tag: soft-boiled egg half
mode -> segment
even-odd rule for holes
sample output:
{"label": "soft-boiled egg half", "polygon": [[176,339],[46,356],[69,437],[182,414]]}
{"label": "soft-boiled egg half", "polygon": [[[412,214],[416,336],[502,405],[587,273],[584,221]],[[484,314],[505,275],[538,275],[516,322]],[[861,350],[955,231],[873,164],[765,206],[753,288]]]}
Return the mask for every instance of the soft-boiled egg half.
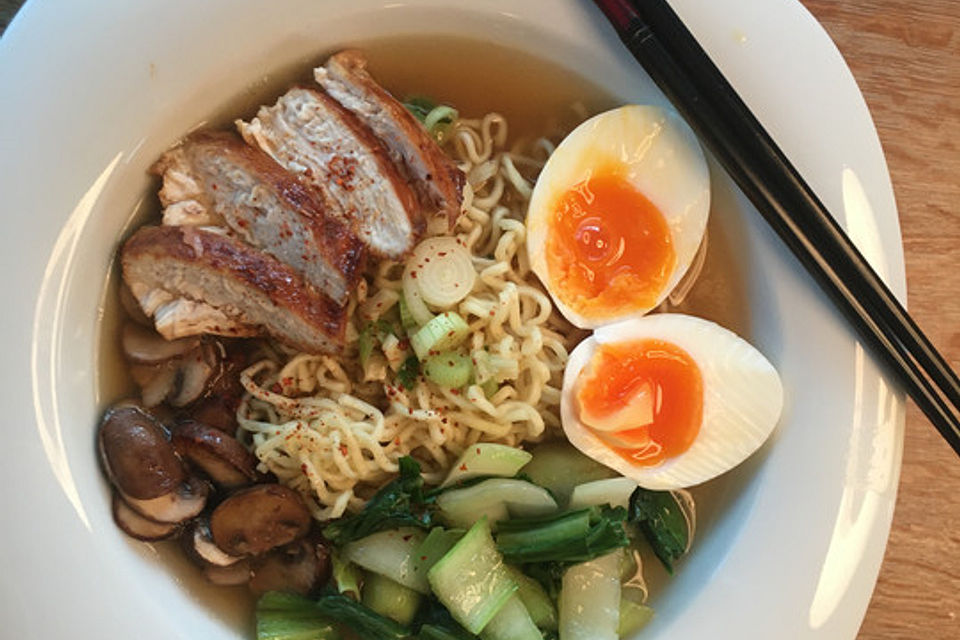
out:
{"label": "soft-boiled egg half", "polygon": [[565,317],[581,328],[592,328],[630,317],[639,317],[658,306],[685,273],[699,248],[706,227],[710,200],[709,170],[694,132],[677,114],[655,106],[628,105],[599,114],[582,123],[563,140],[545,164],[533,191],[527,215],[527,245],[532,267]]}
{"label": "soft-boiled egg half", "polygon": [[670,490],[701,484],[735,467],[760,447],[777,424],[783,404],[783,391],[778,373],[762,354],[737,335],[707,320],[681,314],[662,313],[604,326],[578,345],[571,354],[565,370],[561,401],[561,419],[567,439],[586,455],[636,481],[640,486],[654,490]]}

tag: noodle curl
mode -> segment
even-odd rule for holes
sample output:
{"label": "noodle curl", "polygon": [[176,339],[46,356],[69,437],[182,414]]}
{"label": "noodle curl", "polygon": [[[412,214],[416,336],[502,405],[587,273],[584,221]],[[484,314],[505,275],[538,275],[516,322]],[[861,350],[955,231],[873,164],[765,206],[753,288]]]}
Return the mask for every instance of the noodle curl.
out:
{"label": "noodle curl", "polygon": [[301,492],[317,520],[328,520],[360,509],[375,490],[397,472],[399,458],[408,454],[420,461],[427,483],[440,483],[460,454],[475,442],[496,442],[514,446],[560,434],[559,405],[563,372],[570,350],[583,336],[559,315],[530,268],[523,220],[536,176],[555,146],[551,139],[521,140],[508,147],[507,120],[495,112],[478,119],[457,119],[446,138],[446,150],[453,154],[467,177],[460,220],[452,234],[469,250],[477,278],[471,292],[452,308],[432,311],[456,311],[468,322],[470,331],[465,344],[470,352],[485,351],[511,364],[492,393],[475,384],[459,389],[444,388],[421,376],[412,390],[397,383],[398,363],[375,360],[362,366],[357,339],[364,327],[395,311],[403,290],[403,263],[384,261],[371,267],[349,303],[347,345],[341,358],[292,352],[274,344],[265,349],[264,357],[244,371],[240,379],[247,392],[238,412],[240,438],[253,449],[263,472],[272,472],[285,484]]}

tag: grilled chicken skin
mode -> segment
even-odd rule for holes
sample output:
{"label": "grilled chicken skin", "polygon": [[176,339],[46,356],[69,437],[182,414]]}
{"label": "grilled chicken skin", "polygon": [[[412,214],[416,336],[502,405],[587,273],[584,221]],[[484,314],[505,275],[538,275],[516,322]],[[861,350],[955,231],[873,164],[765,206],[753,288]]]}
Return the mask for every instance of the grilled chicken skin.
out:
{"label": "grilled chicken skin", "polygon": [[[143,226],[129,238],[121,250],[122,276],[148,316],[162,315],[164,307],[185,301],[202,307],[220,315],[231,326],[224,332],[217,326],[207,327],[207,333],[230,333],[240,327],[251,333],[267,334],[296,348],[311,352],[336,352],[343,344],[347,310],[306,283],[291,267],[233,237],[196,226]],[[164,299],[168,302],[157,305],[155,301]]]}
{"label": "grilled chicken skin", "polygon": [[326,94],[310,88],[294,87],[278,99],[274,105],[262,107],[249,123],[238,121],[237,126],[247,142],[262,149],[287,170],[299,176],[326,200],[331,212],[339,216],[377,256],[398,258],[412,248],[424,230],[424,219],[415,195],[388,155],[383,145],[355,116]]}
{"label": "grilled chicken skin", "polygon": [[360,51],[346,50],[331,56],[324,65],[314,70],[315,79],[329,95],[354,114],[378,137],[387,149],[390,157],[412,184],[424,208],[446,216],[451,231],[460,213],[465,176],[412,114],[371,77],[366,70],[367,61]]}
{"label": "grilled chicken skin", "polygon": [[252,247],[261,249],[294,269],[312,285],[342,304],[358,281],[365,259],[365,247],[343,221],[329,214],[316,194],[264,153],[248,145],[236,134],[228,132],[207,132],[194,135],[162,156],[151,170],[164,180],[159,194],[164,210],[164,225],[209,225],[224,226]]}

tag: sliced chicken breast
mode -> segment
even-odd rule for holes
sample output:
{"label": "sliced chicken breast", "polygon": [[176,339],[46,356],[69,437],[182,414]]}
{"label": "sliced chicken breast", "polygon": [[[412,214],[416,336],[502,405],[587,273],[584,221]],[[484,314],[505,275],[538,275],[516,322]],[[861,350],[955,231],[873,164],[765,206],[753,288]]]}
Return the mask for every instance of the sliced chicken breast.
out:
{"label": "sliced chicken breast", "polygon": [[294,86],[271,107],[262,107],[249,124],[238,120],[237,125],[244,138],[252,145],[257,146],[320,193],[356,234],[376,255],[394,258],[400,257],[412,247],[424,230],[424,220],[416,197],[387,154],[383,146],[359,120],[336,101],[318,90]]}
{"label": "sliced chicken breast", "polygon": [[[126,242],[121,251],[122,277],[149,316],[159,307],[151,307],[149,297],[160,291],[175,299],[193,301],[221,312],[231,323],[267,334],[296,348],[311,352],[336,352],[343,344],[347,310],[306,283],[291,267],[234,237],[191,226],[145,226],[136,231]],[[215,327],[203,326],[204,332],[218,333]]]}
{"label": "sliced chicken breast", "polygon": [[391,158],[413,185],[422,205],[428,210],[446,215],[451,231],[460,213],[465,176],[412,114],[372,78],[366,70],[367,61],[360,51],[346,50],[330,57],[325,64],[314,71],[315,79],[327,93],[359,118],[385,145]]}
{"label": "sliced chicken breast", "polygon": [[298,272],[311,284],[338,302],[344,303],[359,279],[365,257],[365,247],[343,221],[327,213],[323,204],[317,195],[263,152],[246,144],[238,135],[228,132],[208,132],[191,136],[182,144],[164,154],[151,170],[164,179],[159,195],[164,208],[164,223],[170,225],[224,225],[250,245],[265,251]]}

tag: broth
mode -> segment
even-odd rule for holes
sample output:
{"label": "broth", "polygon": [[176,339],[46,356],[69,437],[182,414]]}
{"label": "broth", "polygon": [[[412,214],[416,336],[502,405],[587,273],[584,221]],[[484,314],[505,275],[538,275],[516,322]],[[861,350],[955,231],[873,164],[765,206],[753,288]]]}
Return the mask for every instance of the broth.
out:
{"label": "broth", "polygon": [[[511,139],[554,132],[560,127],[568,129],[583,119],[617,104],[616,100],[589,81],[554,64],[513,49],[480,41],[444,36],[392,38],[348,44],[366,51],[370,73],[397,97],[424,96],[455,106],[463,117],[479,117],[494,110],[507,118]],[[723,211],[713,210],[709,221],[709,242],[704,271],[679,311],[711,319],[745,337],[750,337],[744,286],[733,251],[736,238]],[[252,627],[253,599],[244,588],[213,588],[186,559],[174,541],[153,544],[158,552],[156,559],[144,549],[143,558],[161,562],[197,602],[248,638]],[[118,338],[124,314],[118,299],[119,268],[114,266],[105,290],[99,325],[100,336],[97,369],[97,390],[102,407],[136,393],[122,357]],[[229,128],[237,117],[250,118],[261,104],[270,104],[294,82],[312,84],[312,67],[309,63],[278,71],[247,86],[199,123],[202,128]],[[708,525],[717,511],[717,504],[708,498],[723,496],[722,480],[693,490],[702,522]],[[130,230],[159,217],[159,208],[154,188],[131,212]],[[667,575],[655,568],[648,577],[654,594]],[[320,64],[334,48],[312,61]],[[142,547],[143,543],[131,539],[130,543]],[[646,563],[651,569],[656,559]]]}

